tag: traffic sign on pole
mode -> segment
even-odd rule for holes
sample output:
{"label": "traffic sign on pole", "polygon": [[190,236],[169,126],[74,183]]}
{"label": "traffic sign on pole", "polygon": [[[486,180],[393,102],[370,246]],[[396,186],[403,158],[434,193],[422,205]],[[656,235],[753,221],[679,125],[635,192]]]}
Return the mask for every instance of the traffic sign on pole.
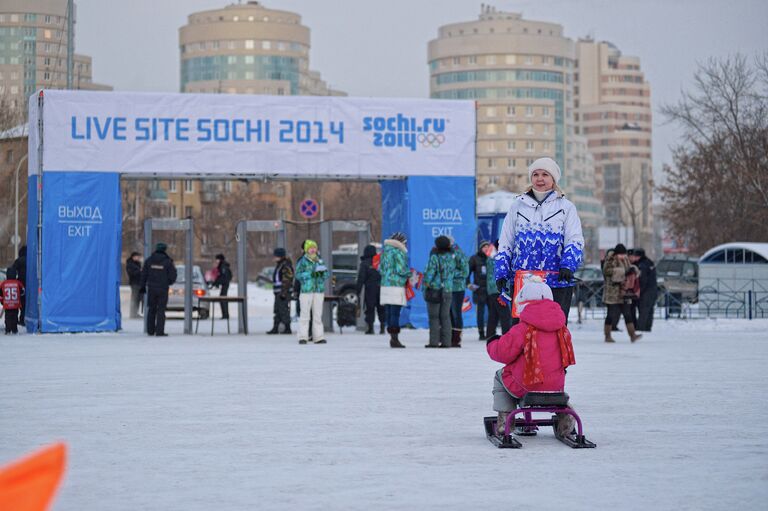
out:
{"label": "traffic sign on pole", "polygon": [[318,204],[316,200],[309,198],[302,200],[299,209],[300,213],[303,218],[310,219],[317,217],[320,209]]}

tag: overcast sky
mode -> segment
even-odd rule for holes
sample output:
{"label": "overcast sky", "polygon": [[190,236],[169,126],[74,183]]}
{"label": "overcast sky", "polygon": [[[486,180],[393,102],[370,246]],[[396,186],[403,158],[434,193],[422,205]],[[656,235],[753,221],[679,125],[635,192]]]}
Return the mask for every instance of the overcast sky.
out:
{"label": "overcast sky", "polygon": [[[677,101],[681,88],[687,87],[698,62],[739,52],[751,55],[768,49],[768,0],[499,0],[495,2],[484,0],[500,10],[521,12],[526,19],[555,22],[564,26],[565,35],[575,39],[586,35],[613,42],[624,54],[638,56],[651,88],[654,116],[653,148],[655,170],[670,161],[669,146],[676,143],[678,132],[675,127],[664,124],[658,109],[661,104]],[[311,30],[310,65],[332,86],[354,96],[429,97],[429,78],[426,56],[428,41],[435,38],[439,25],[477,19],[482,1],[457,0],[267,0],[262,3],[267,7],[298,12]],[[178,31],[190,13],[222,7],[234,2],[226,0],[76,0],[78,8],[76,51],[93,57],[94,80],[124,91],[179,91],[179,64]]]}

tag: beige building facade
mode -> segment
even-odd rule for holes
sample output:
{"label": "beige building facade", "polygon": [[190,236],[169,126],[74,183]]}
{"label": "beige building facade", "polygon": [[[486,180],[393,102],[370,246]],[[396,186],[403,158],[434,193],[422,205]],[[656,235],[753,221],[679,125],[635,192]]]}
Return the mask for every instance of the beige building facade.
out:
{"label": "beige building facade", "polygon": [[652,158],[652,114],[649,84],[641,70],[639,58],[625,55],[611,43],[584,39],[577,42],[578,67],[576,77],[576,115],[578,132],[587,139],[588,147],[594,158],[598,194],[605,208],[605,224],[611,226],[623,225],[634,229],[635,244],[651,248],[653,241],[653,216],[652,203],[653,181]]}
{"label": "beige building facade", "polygon": [[[8,108],[18,108],[26,111],[26,99],[38,89],[64,89],[67,84],[67,55],[68,45],[67,0],[3,0],[0,4],[0,96]],[[87,55],[73,54],[73,88],[87,90],[112,90],[110,86],[94,83],[92,79],[92,59]]]}
{"label": "beige building facade", "polygon": [[575,66],[575,49],[573,41],[563,36],[563,28],[558,24],[525,20],[519,13],[501,12],[492,7],[483,6],[478,20],[440,26],[437,38],[429,42],[428,59],[430,70],[430,96],[434,98],[475,100],[477,104],[477,184],[480,195],[497,190],[522,191],[528,183],[527,166],[540,156],[550,155],[565,169],[563,183],[567,189],[570,176],[567,170],[567,137],[573,133],[573,74]]}

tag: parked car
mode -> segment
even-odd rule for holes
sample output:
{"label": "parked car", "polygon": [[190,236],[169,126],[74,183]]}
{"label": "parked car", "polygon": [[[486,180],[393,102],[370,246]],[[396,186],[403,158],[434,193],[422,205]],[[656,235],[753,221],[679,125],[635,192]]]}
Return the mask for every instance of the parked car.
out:
{"label": "parked car", "polygon": [[275,268],[275,266],[266,266],[261,269],[258,274],[256,278],[256,284],[260,286],[271,288],[273,284],[272,280]]}
{"label": "parked car", "polygon": [[332,253],[333,262],[332,277],[332,284],[333,294],[340,297],[341,300],[348,303],[358,304],[359,298],[356,291],[357,274],[360,261],[358,253],[344,250],[339,250]]}
{"label": "parked car", "polygon": [[673,300],[678,303],[687,302],[695,303],[698,299],[698,276],[699,272],[697,259],[691,258],[684,256],[665,256],[657,262],[656,267],[657,277],[657,281],[659,288],[659,294],[662,298],[666,292],[669,292]]}
{"label": "parked car", "polygon": [[602,299],[604,279],[600,265],[585,265],[575,272],[574,277],[578,279],[573,297],[573,302],[575,305],[580,295],[586,307],[598,307],[603,305]]}
{"label": "parked car", "polygon": [[[196,297],[206,296],[208,293],[203,273],[198,265],[194,265],[192,269],[193,307],[193,315],[196,311],[201,319],[205,319],[209,317],[210,311],[210,303],[203,303],[199,308]],[[176,265],[177,273],[177,281],[169,288],[169,295],[167,311],[184,311],[185,285],[185,264]]]}

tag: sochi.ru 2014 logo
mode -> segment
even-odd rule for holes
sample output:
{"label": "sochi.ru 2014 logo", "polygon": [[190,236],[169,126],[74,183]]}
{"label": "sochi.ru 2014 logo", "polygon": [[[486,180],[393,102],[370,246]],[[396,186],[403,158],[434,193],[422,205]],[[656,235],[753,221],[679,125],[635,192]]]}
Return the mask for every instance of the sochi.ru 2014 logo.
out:
{"label": "sochi.ru 2014 logo", "polygon": [[446,141],[445,133],[446,123],[446,118],[425,118],[419,121],[414,117],[409,117],[401,113],[387,117],[374,117],[370,116],[363,119],[363,131],[373,133],[373,145],[377,147],[393,147],[408,148],[415,152],[418,146],[425,148],[438,148]]}

